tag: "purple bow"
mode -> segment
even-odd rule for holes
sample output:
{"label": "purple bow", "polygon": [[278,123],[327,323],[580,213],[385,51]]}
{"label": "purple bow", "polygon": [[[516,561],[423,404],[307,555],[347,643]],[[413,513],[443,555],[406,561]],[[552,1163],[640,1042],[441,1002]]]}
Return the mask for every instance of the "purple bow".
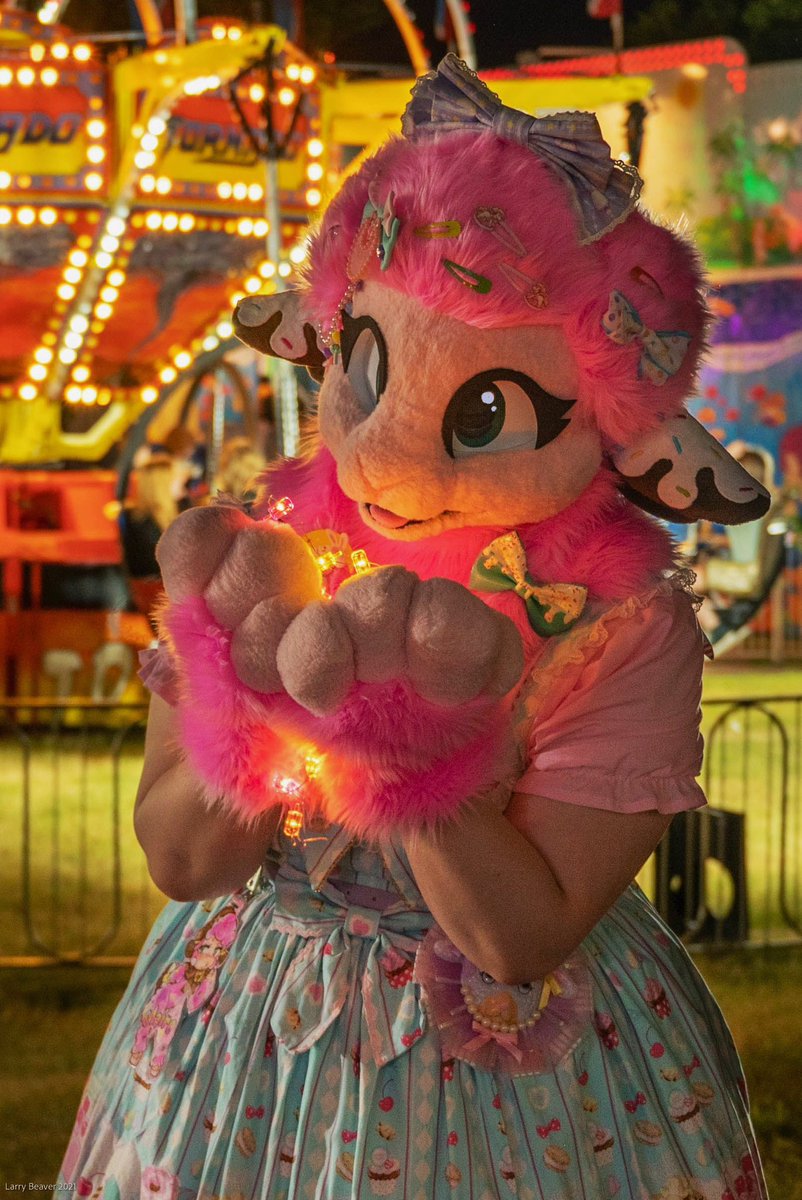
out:
{"label": "purple bow", "polygon": [[549,117],[537,118],[508,107],[455,54],[448,54],[436,69],[418,79],[402,119],[402,133],[409,139],[455,131],[492,131],[497,135],[525,146],[545,161],[559,176],[568,189],[580,228],[580,243],[586,244],[594,241],[624,220],[634,207],[643,184],[635,168],[612,159],[595,115],[587,112],[573,112]]}

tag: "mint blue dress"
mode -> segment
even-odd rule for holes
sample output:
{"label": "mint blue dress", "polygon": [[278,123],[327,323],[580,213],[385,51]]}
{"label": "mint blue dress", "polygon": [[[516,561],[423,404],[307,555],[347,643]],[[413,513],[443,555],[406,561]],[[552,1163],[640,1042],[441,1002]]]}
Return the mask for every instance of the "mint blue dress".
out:
{"label": "mint blue dress", "polygon": [[636,885],[626,890],[567,963],[545,980],[517,988],[498,983],[462,958],[428,913],[403,855],[391,846],[371,850],[331,825],[316,830],[304,847],[279,837],[265,869],[251,889],[204,904],[169,902],[158,918],[105,1037],[85,1091],[61,1172],[61,1184],[103,1200],[362,1200],[379,1195],[400,1200],[601,1200],[766,1200],[739,1061],[721,1014],[688,956]]}

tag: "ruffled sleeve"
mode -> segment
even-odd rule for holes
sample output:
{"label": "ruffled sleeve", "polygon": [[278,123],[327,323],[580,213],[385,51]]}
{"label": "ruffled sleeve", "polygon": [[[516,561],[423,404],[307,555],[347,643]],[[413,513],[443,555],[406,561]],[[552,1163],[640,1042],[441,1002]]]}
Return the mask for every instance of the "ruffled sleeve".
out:
{"label": "ruffled sleeve", "polygon": [[179,697],[178,688],[178,675],[172,654],[165,641],[139,651],[139,666],[138,677],[147,689],[173,707],[177,705]]}
{"label": "ruffled sleeve", "polygon": [[583,646],[555,672],[547,666],[539,685],[537,670],[533,682],[527,768],[515,791],[595,808],[624,812],[655,810],[668,814],[702,806],[706,799],[695,778],[701,770],[703,743],[700,731],[702,671],[706,641],[697,623],[692,596],[677,587],[661,589],[645,600],[632,602],[606,614],[585,637]]}

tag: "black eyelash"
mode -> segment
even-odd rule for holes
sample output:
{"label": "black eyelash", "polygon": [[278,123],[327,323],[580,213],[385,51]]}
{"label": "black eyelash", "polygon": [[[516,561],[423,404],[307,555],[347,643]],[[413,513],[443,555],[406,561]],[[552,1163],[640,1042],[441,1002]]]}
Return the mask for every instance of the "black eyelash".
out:
{"label": "black eyelash", "polygon": [[379,351],[379,364],[377,373],[376,388],[377,399],[383,394],[387,383],[388,373],[388,354],[385,340],[378,324],[372,317],[365,315],[358,317],[352,316],[344,309],[342,314],[343,324],[341,335],[341,350],[344,370],[347,371],[353,351],[360,335],[365,329],[369,329],[373,335]]}

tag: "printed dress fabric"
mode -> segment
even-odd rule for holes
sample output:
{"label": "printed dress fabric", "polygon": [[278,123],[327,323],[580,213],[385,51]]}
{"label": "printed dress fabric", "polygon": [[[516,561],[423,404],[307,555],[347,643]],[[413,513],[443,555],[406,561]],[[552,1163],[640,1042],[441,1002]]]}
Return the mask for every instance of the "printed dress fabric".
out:
{"label": "printed dress fabric", "polygon": [[[157,920],[97,1056],[62,1167],[61,1184],[106,1200],[366,1200],[376,1196],[407,1200],[604,1200],[765,1200],[766,1194],[750,1122],[740,1064],[724,1019],[689,957],[635,884],[622,895],[564,965],[543,980],[519,987],[500,984],[468,963],[433,922],[403,854],[390,842],[378,848],[355,842],[340,827],[320,825],[302,847],[279,835],[256,887],[203,904],[169,902]],[[631,603],[579,634],[580,654],[565,641],[542,671],[536,704],[544,733],[542,786],[559,776],[555,712],[565,713],[566,745],[593,721],[572,719],[587,701],[587,683],[604,706],[605,669],[614,682],[629,671],[639,638],[647,658],[670,656],[670,645],[653,646],[688,608],[687,597],[663,593]],[[657,772],[651,808],[693,807],[701,801],[691,778],[678,804],[671,802],[671,780]],[[148,682],[164,693],[170,681],[155,667]],[[530,767],[521,784],[533,794],[539,782]],[[621,808],[634,799],[623,789],[612,801]]]}

